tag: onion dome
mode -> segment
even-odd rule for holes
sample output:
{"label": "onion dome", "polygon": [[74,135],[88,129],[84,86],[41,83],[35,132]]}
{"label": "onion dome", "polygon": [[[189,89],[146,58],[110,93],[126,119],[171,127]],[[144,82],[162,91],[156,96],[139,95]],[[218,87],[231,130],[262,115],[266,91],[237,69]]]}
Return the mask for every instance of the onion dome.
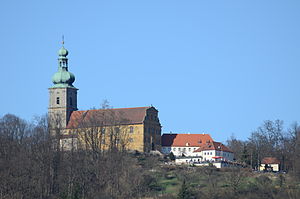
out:
{"label": "onion dome", "polygon": [[60,50],[58,52],[59,57],[66,57],[68,54],[67,48],[66,50],[63,45]]}
{"label": "onion dome", "polygon": [[55,84],[51,87],[54,88],[61,88],[70,87],[74,88],[73,84],[75,80],[75,78],[74,74],[68,71],[68,59],[67,57],[68,53],[67,49],[63,48],[65,47],[63,45],[60,50],[58,52],[59,57],[58,59],[58,63],[59,65],[58,70],[52,77],[52,82]]}
{"label": "onion dome", "polygon": [[75,80],[75,76],[70,72],[65,69],[67,68],[60,68],[59,71],[54,74],[52,78],[52,83],[53,81],[54,85],[53,87],[73,87],[73,85],[72,85]]}

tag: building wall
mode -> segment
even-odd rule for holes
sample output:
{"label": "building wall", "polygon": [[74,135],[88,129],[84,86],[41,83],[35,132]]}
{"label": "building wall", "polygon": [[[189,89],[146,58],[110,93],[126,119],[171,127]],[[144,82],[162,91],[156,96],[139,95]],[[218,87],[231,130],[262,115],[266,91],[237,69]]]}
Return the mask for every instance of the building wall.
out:
{"label": "building wall", "polygon": [[67,88],[49,88],[49,106],[48,111],[50,122],[50,128],[53,128],[52,129],[57,127],[61,128],[65,128],[69,120],[70,116],[72,112],[73,111],[77,110],[77,89],[75,88],[71,88],[65,87]]}
{"label": "building wall", "polygon": [[[279,164],[269,164],[267,165],[272,167],[274,172],[278,172],[279,170]],[[259,169],[260,171],[264,171],[265,167],[265,164],[261,164]]]}
{"label": "building wall", "polygon": [[206,150],[199,152],[194,152],[195,150],[199,148],[200,147],[196,147],[188,146],[186,147],[162,147],[162,153],[167,154],[171,153],[172,151],[175,156],[179,157],[183,155],[188,157],[189,156],[198,156],[203,158],[202,161],[209,161],[216,160],[212,157],[218,156],[222,156],[223,158],[223,160],[233,161],[234,157],[233,153],[229,152],[214,150]]}
{"label": "building wall", "polygon": [[178,164],[190,164],[195,162],[199,162],[202,161],[200,157],[185,157],[183,158],[179,158],[175,159],[175,163]]}
{"label": "building wall", "polygon": [[[143,152],[144,150],[144,144],[145,146],[144,139],[144,125],[142,124],[138,124],[140,125],[128,125],[126,128],[128,132],[129,136],[129,139],[128,150],[138,150],[136,151]],[[132,133],[130,129],[133,127],[133,131]]]}
{"label": "building wall", "polygon": [[[112,126],[104,126],[100,127],[95,124],[95,127],[91,127],[74,129],[66,129],[64,133],[60,132],[55,134],[63,134],[64,136],[73,135],[78,135],[78,142],[79,148],[89,148],[89,142],[85,142],[93,138],[101,141],[94,143],[93,141],[94,146],[96,143],[100,149],[106,150],[110,145],[111,140],[110,136],[113,135],[114,137],[119,136],[118,141],[121,144],[117,144],[122,146],[126,145],[126,150],[135,150],[141,152],[148,152],[151,150],[161,150],[161,126],[157,115],[158,111],[154,108],[150,108],[150,109],[146,114],[144,122],[139,124],[118,125]],[[117,133],[116,128],[118,128],[119,133]],[[90,123],[86,125],[91,125]]]}
{"label": "building wall", "polygon": [[194,151],[200,147],[186,146],[188,147],[162,147],[162,153],[167,154],[171,153],[172,151],[175,156],[182,156],[183,153],[186,156],[191,156],[193,155],[193,151]]}
{"label": "building wall", "polygon": [[58,140],[61,142],[59,143],[62,150],[68,151],[73,150],[77,150],[78,147],[77,138],[65,138]]}
{"label": "building wall", "polygon": [[[137,124],[135,125],[125,125],[113,126],[99,127],[95,127],[76,129],[67,129],[63,135],[66,136],[77,135],[79,148],[87,149],[91,148],[91,142],[93,142],[93,145],[96,146],[102,150],[107,150],[111,144],[111,140],[116,141],[115,144],[120,147],[125,146],[125,150],[135,150],[140,152],[144,152],[144,124]],[[69,143],[72,141],[64,141],[64,144]],[[73,138],[68,138],[71,139]],[[66,147],[69,148],[71,147]]]}
{"label": "building wall", "polygon": [[186,157],[184,158],[176,159],[175,162],[176,164],[181,165],[185,165],[185,164],[197,166],[209,166],[211,164],[217,168],[232,167],[233,167],[237,166],[229,162],[220,161],[214,162],[203,162],[199,161],[199,157]]}
{"label": "building wall", "polygon": [[161,151],[161,125],[159,121],[158,115],[158,111],[154,108],[149,108],[146,113],[146,116],[144,122],[144,152],[148,152],[151,150],[157,150]]}
{"label": "building wall", "polygon": [[222,160],[233,161],[234,157],[234,154],[230,152],[214,150],[204,150],[204,151],[193,153],[199,156],[202,156],[204,161],[206,160],[210,161],[217,160],[214,158],[212,158],[218,156],[223,157]]}

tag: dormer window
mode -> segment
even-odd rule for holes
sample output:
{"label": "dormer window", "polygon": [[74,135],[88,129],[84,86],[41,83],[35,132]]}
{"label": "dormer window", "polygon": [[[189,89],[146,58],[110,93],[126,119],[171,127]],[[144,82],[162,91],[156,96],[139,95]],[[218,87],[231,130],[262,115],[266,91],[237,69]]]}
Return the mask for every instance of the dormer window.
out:
{"label": "dormer window", "polygon": [[60,104],[60,98],[58,96],[56,99],[56,104]]}
{"label": "dormer window", "polygon": [[199,139],[198,144],[201,144],[203,142],[200,140]]}

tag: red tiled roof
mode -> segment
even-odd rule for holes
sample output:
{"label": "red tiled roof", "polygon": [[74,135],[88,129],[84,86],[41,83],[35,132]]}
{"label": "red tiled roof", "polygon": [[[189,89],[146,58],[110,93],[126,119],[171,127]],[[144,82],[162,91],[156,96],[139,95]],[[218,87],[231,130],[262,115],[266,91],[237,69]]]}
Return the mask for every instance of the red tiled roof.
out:
{"label": "red tiled roof", "polygon": [[199,152],[207,150],[215,150],[219,151],[232,152],[230,149],[221,143],[219,142],[214,142],[214,141],[211,143],[205,143],[193,152]]}
{"label": "red tiled roof", "polygon": [[233,152],[233,151],[223,144],[219,142],[213,142],[213,143],[215,150],[223,151],[228,152]]}
{"label": "red tiled roof", "polygon": [[201,152],[202,150],[202,148],[200,147],[194,151],[192,152]]}
{"label": "red tiled roof", "polygon": [[213,140],[209,134],[163,134],[162,137],[162,146],[183,147],[188,146],[197,147],[197,146],[199,147],[206,143],[212,143],[213,141]]}
{"label": "red tiled roof", "polygon": [[134,108],[129,108],[107,109],[90,110],[84,111],[73,111],[71,115],[70,119],[66,128],[70,129],[83,127],[102,126],[121,125],[134,124],[138,124],[143,123],[146,115],[146,111],[150,108],[153,108],[151,107],[136,107]]}
{"label": "red tiled roof", "polygon": [[280,162],[277,158],[273,157],[266,157],[262,159],[261,163],[264,164],[280,164]]}

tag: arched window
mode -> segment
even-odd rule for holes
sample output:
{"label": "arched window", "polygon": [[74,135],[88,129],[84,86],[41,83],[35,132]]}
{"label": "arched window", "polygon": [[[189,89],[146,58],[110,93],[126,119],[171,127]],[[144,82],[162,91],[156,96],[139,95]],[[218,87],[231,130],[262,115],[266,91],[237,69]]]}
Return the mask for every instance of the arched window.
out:
{"label": "arched window", "polygon": [[132,126],[130,126],[130,133],[133,133],[134,131],[134,127]]}

